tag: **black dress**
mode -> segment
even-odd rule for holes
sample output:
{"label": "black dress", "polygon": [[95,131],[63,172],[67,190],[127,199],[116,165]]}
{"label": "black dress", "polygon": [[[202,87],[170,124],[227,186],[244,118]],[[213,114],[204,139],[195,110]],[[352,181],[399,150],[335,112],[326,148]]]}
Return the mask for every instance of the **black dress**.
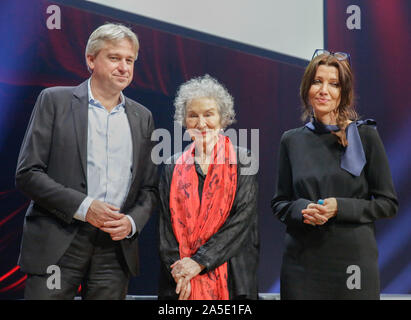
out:
{"label": "black dress", "polygon": [[[378,252],[376,240],[374,220],[381,218],[393,217],[397,212],[398,204],[384,147],[376,129],[368,125],[362,125],[358,127],[367,162],[360,176],[357,177],[340,168],[340,157],[344,149],[338,142],[337,137],[330,133],[318,134],[305,127],[290,130],[284,133],[281,139],[279,155],[277,192],[271,203],[273,212],[286,226],[285,247],[281,272],[281,299],[379,299],[380,289],[378,263]],[[338,206],[337,215],[321,226],[312,226],[303,223],[302,210],[306,208],[308,203],[335,196]],[[354,275],[360,278],[353,279]]]}
{"label": "black dress", "polygon": [[[245,167],[245,156],[249,155],[246,149],[236,148],[238,163],[238,176],[236,193],[232,208],[227,219],[223,225],[191,258],[205,267],[202,274],[211,270],[228,261],[228,285],[230,299],[257,299],[258,294],[257,285],[257,273],[259,254],[258,216],[257,211],[258,184],[255,175],[241,175],[240,170]],[[165,166],[161,176],[159,188],[161,203],[159,222],[159,248],[161,264],[159,287],[159,299],[177,299],[178,297],[175,293],[176,284],[171,275],[171,265],[180,258],[178,244],[172,229],[170,217],[169,202],[170,188],[175,162],[181,154],[176,154]],[[202,173],[200,166],[196,163],[196,170],[199,181],[199,194],[200,200],[206,175]]]}

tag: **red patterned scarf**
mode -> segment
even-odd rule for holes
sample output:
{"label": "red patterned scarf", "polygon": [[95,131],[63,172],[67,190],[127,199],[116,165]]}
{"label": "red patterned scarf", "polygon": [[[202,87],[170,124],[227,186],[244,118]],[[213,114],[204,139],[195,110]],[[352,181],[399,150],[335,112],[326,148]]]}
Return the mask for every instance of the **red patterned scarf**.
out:
{"label": "red patterned scarf", "polygon": [[[170,191],[170,204],[171,218],[173,230],[179,245],[180,258],[190,257],[217,232],[226,220],[232,207],[235,195],[237,183],[237,164],[235,151],[228,137],[221,135],[213,150],[213,161],[209,166],[204,185],[201,201],[198,192],[198,179],[194,162],[195,142],[187,149],[178,160],[174,168]],[[191,280],[191,291],[190,300],[229,300],[227,281],[227,262],[204,274],[199,274]]]}

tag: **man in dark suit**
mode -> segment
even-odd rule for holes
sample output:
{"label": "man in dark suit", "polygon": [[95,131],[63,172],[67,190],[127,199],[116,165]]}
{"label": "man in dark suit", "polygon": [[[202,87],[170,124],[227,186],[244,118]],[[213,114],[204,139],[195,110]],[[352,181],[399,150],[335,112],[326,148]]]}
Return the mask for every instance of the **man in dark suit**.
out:
{"label": "man in dark suit", "polygon": [[91,34],[86,47],[86,62],[92,77],[76,87],[56,87],[43,90],[37,100],[22,145],[17,165],[16,186],[32,199],[26,214],[19,263],[23,272],[28,274],[25,291],[25,299],[73,299],[80,284],[83,299],[125,299],[130,275],[138,275],[138,244],[137,237],[148,220],[157,200],[157,170],[151,159],[152,142],[150,138],[154,127],[151,112],[140,104],[124,96],[122,92],[132,81],[134,64],[138,54],[139,44],[136,35],[126,26],[106,23]]}

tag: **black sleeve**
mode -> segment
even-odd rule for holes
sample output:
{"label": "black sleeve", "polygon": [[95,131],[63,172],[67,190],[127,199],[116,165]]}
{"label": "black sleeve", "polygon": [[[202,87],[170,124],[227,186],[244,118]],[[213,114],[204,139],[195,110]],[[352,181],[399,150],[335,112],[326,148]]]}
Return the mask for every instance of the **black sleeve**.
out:
{"label": "black sleeve", "polygon": [[287,225],[298,226],[303,226],[303,217],[301,211],[306,208],[308,204],[312,202],[311,200],[301,198],[295,199],[293,188],[293,179],[290,161],[287,152],[287,132],[282,135],[279,152],[278,163],[277,186],[276,194],[271,201],[271,207],[274,214],[279,220]]}
{"label": "black sleeve", "polygon": [[67,223],[71,222],[75,213],[82,202],[86,198],[86,194],[65,186],[57,182],[48,175],[48,165],[50,152],[52,145],[55,111],[55,102],[48,88],[40,93],[33,110],[27,130],[25,134],[19,155],[18,160],[15,179],[17,188],[42,207]]}
{"label": "black sleeve", "polygon": [[171,181],[174,165],[169,164],[164,166],[161,176],[159,186],[160,203],[159,226],[159,246],[160,258],[167,269],[171,272],[170,266],[176,261],[180,259],[179,250],[179,246],[175,236],[172,228],[171,217],[169,202],[170,191]]}
{"label": "black sleeve", "polygon": [[191,258],[195,261],[206,267],[203,272],[212,270],[227,261],[239,252],[246,241],[250,241],[250,230],[253,226],[253,222],[257,213],[258,183],[255,175],[242,175],[238,174],[237,189],[234,201],[233,206],[227,219],[221,228],[202,246],[198,250]]}
{"label": "black sleeve", "polygon": [[380,218],[384,218],[393,217],[396,213],[398,209],[398,200],[394,188],[388,161],[383,144],[376,129],[365,125],[364,132],[363,144],[366,150],[367,163],[364,169],[366,178],[368,184],[370,199],[341,198],[337,198],[338,210],[336,217],[336,222],[351,223],[368,223]]}

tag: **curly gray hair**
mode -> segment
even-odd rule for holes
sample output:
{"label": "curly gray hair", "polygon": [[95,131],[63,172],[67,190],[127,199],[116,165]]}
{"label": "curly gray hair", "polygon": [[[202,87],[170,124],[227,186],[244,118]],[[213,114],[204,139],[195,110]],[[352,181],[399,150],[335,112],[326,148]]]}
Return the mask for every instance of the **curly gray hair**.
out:
{"label": "curly gray hair", "polygon": [[209,98],[214,99],[218,106],[221,119],[221,127],[224,128],[235,122],[234,101],[233,97],[228,93],[227,89],[214,78],[207,74],[206,75],[194,78],[189,80],[180,86],[177,92],[176,97],[174,102],[175,110],[174,120],[176,121],[185,127],[186,109],[189,102],[198,98]]}

